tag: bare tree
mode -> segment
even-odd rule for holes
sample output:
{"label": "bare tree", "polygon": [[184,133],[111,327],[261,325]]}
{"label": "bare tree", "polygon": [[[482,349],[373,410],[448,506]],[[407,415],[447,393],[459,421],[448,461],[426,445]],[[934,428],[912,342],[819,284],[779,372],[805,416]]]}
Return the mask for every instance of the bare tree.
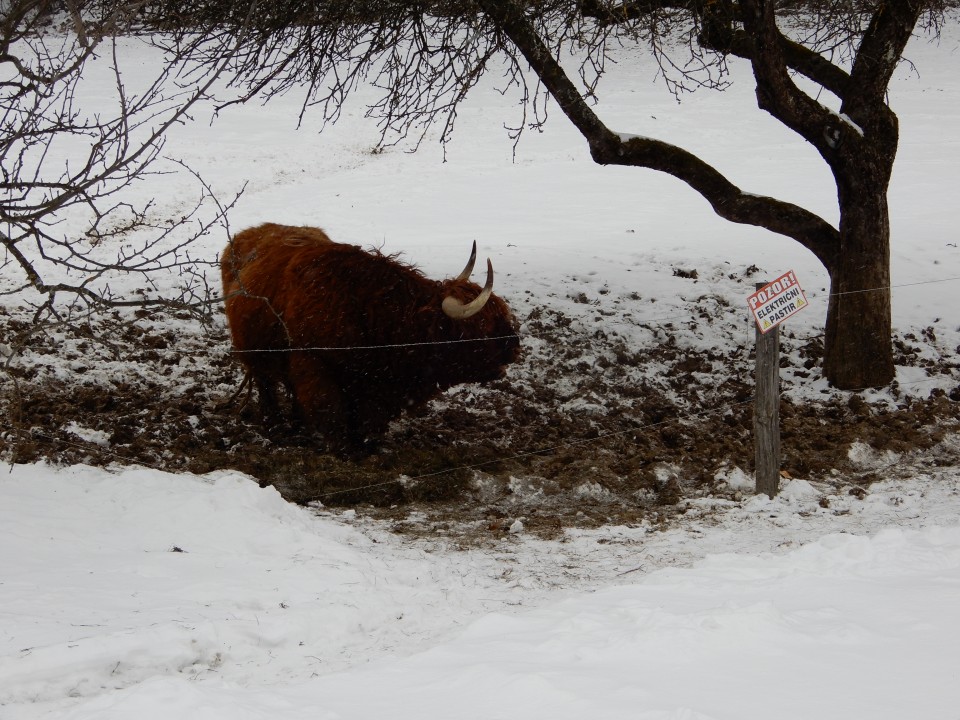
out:
{"label": "bare tree", "polygon": [[[157,307],[207,313],[210,291],[189,250],[191,243],[224,221],[226,209],[204,181],[176,160],[163,157],[164,134],[207,96],[225,61],[191,77],[182,75],[189,66],[173,56],[162,57],[153,76],[135,84],[122,73],[123,42],[134,42],[128,35],[144,5],[143,1],[108,2],[96,0],[2,0],[0,8],[0,238],[2,244],[0,293],[33,305],[33,330],[50,323],[71,323],[91,314],[122,307]],[[196,182],[193,204],[173,217],[162,217],[153,198],[134,204],[123,191],[155,174],[176,171]],[[84,98],[83,83],[93,72],[106,73],[112,96],[92,102]],[[139,292],[132,296],[116,292],[118,277],[131,274],[139,276]],[[156,273],[175,273],[174,292],[152,292]],[[221,56],[229,57],[229,50],[220,47]]]}
{"label": "bare tree", "polygon": [[[586,139],[596,163],[652,168],[682,179],[728,221],[758,226],[792,238],[815,254],[831,277],[831,294],[826,322],[824,374],[835,386],[847,389],[884,385],[894,378],[890,296],[888,187],[898,143],[898,120],[886,101],[887,86],[909,40],[918,27],[935,32],[946,11],[938,0],[612,0],[530,0],[340,1],[160,0],[149,7],[156,20],[190,29],[178,39],[199,58],[215,62],[217,49],[249,20],[253,26],[233,67],[250,96],[282,92],[300,84],[308,90],[304,108],[317,107],[328,121],[336,120],[345,97],[361,82],[369,81],[384,91],[368,112],[379,120],[384,134],[419,132],[439,120],[444,140],[453,129],[458,105],[483,74],[508,63],[503,85],[521,88],[524,114],[514,132],[543,123],[547,93]],[[813,145],[835,178],[840,214],[838,226],[801,207],[739,187],[718,170],[684,149],[656,139],[623,136],[612,131],[595,112],[593,101],[613,49],[628,44],[652,51],[670,88],[677,93],[696,85],[722,89],[729,80],[725,62],[733,55],[751,62],[758,106]],[[805,92],[796,78],[812,81],[816,94]],[[677,42],[685,49],[686,58],[676,56]]]}

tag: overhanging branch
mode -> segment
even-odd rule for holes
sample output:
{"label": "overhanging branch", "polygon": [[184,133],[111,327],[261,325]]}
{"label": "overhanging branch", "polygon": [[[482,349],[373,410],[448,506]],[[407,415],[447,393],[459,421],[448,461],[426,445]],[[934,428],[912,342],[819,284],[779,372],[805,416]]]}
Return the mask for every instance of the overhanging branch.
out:
{"label": "overhanging branch", "polygon": [[717,170],[692,153],[671,144],[652,139],[618,135],[608,128],[593,111],[525,17],[521,5],[511,1],[479,0],[484,9],[519,50],[564,112],[589,144],[594,161],[598,163],[643,167],[667,173],[683,181],[705,198],[720,216],[733,222],[758,226],[794,239],[810,250],[829,270],[835,266],[839,239],[839,232],[820,217],[796,205],[744,192]]}
{"label": "overhanging branch", "polygon": [[791,203],[743,191],[712,166],[693,154],[679,147],[653,139],[613,135],[615,140],[597,144],[591,143],[593,158],[598,163],[642,167],[667,173],[683,181],[705,199],[719,216],[732,222],[757,226],[794,239],[813,253],[827,269],[835,268],[839,246],[839,233],[833,226],[812,212]]}

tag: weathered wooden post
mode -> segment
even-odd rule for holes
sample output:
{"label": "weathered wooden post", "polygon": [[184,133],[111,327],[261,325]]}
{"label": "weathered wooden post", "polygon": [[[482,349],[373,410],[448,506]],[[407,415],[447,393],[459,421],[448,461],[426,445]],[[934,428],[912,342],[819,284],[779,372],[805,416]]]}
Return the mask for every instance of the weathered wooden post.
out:
{"label": "weathered wooden post", "polygon": [[756,290],[748,299],[748,304],[756,322],[756,357],[754,419],[756,493],[765,493],[772,499],[779,491],[780,466],[779,389],[779,324],[807,306],[807,301],[793,271],[788,271],[770,283],[757,283]]}
{"label": "weathered wooden post", "polygon": [[[755,458],[755,485],[757,493],[766,493],[771,499],[779,493],[780,464],[781,458],[779,416],[779,329],[776,325],[766,332],[762,332],[758,324],[756,330],[756,350],[754,418]],[[766,283],[757,283],[756,290],[765,287]]]}

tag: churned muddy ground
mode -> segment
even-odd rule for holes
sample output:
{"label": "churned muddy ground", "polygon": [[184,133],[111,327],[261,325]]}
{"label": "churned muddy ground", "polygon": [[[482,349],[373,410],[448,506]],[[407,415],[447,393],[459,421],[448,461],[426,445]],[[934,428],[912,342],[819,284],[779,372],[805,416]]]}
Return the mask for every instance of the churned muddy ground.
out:
{"label": "churned muddy ground", "polygon": [[[276,488],[292,502],[356,508],[369,515],[390,520],[397,531],[443,533],[472,542],[507,532],[520,518],[526,531],[550,537],[564,528],[644,522],[667,523],[683,509],[685,499],[708,497],[735,501],[750,492],[752,465],[752,354],[749,346],[707,350],[680,347],[668,337],[644,347],[631,346],[620,334],[585,325],[561,311],[530,303],[520,309],[525,354],[504,379],[487,386],[459,386],[414,414],[399,418],[369,456],[345,460],[325,453],[322,441],[292,426],[263,429],[254,402],[223,404],[242,379],[220,319],[205,327],[185,318],[141,317],[133,322],[105,321],[23,335],[29,323],[9,312],[0,316],[9,348],[24,340],[23,348],[5,372],[0,400],[6,421],[0,441],[1,456],[8,462],[130,464],[197,473],[235,467]],[[850,494],[866,493],[872,481],[920,465],[955,465],[960,459],[947,441],[960,428],[960,389],[905,393],[893,387],[881,401],[853,393],[822,393],[820,398],[782,401],[783,473],[829,484]],[[786,389],[818,375],[819,341],[795,341],[784,334]],[[957,355],[943,357],[932,367],[925,346],[929,337],[897,338],[898,365],[926,365],[927,373],[955,373]]]}

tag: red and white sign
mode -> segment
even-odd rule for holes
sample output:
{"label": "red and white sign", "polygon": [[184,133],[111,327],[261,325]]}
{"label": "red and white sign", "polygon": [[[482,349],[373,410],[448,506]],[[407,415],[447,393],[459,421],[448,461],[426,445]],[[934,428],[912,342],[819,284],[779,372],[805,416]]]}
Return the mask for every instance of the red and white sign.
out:
{"label": "red and white sign", "polygon": [[789,317],[797,313],[807,305],[807,301],[793,271],[788,271],[748,297],[748,303],[761,332],[765,333],[771,330]]}

